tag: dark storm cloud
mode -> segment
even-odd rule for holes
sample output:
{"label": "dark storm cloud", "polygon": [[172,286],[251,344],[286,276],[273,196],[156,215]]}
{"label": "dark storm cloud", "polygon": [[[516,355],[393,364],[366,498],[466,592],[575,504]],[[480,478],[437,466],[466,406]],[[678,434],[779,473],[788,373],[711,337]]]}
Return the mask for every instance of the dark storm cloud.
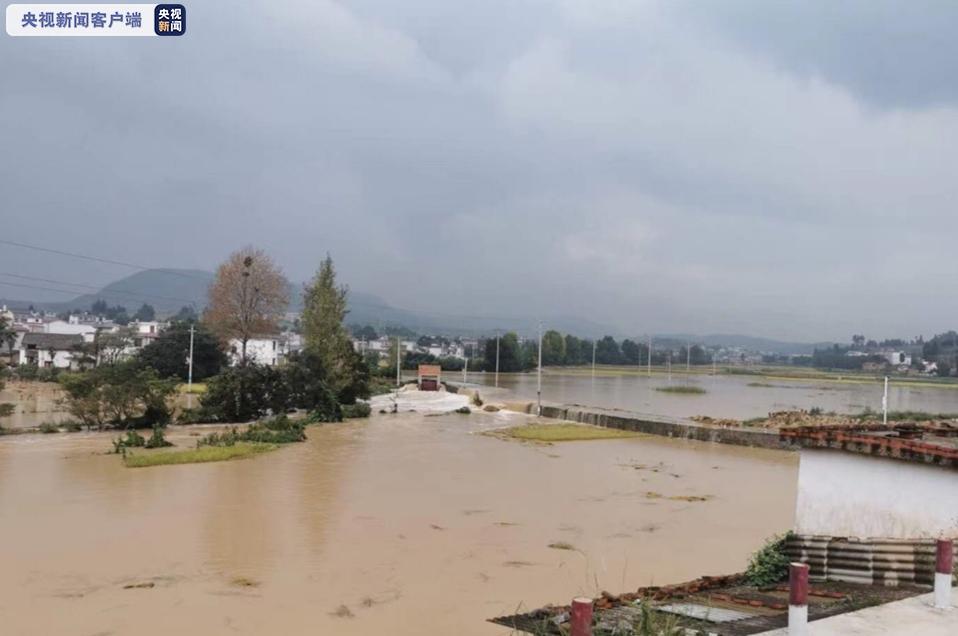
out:
{"label": "dark storm cloud", "polygon": [[[853,332],[908,336],[949,326],[944,316],[958,307],[941,292],[955,274],[949,237],[958,227],[952,209],[958,190],[951,168],[957,159],[952,42],[932,46],[955,17],[947,4],[896,16],[892,5],[800,3],[667,3],[536,0],[469,2],[356,0],[352,2],[206,3],[190,7],[190,33],[182,39],[0,39],[5,68],[0,103],[2,216],[11,239],[152,265],[209,268],[241,244],[254,243],[274,253],[292,279],[305,279],[328,250],[351,285],[405,306],[489,316],[577,314],[610,324],[623,331],[734,331],[795,338],[843,338]],[[0,270],[100,284],[126,272],[0,247]]]}

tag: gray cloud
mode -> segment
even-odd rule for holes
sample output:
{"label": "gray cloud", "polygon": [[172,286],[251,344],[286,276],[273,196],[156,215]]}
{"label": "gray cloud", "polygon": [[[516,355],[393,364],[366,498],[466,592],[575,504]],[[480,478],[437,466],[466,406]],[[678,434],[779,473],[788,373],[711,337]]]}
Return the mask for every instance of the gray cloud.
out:
{"label": "gray cloud", "polygon": [[[389,3],[375,0],[268,3],[205,2],[190,8],[189,34],[181,39],[0,39],[0,54],[7,63],[0,98],[0,184],[5,234],[12,239],[151,265],[210,268],[236,247],[252,242],[274,253],[292,279],[305,279],[328,250],[350,284],[402,306],[488,316],[579,314],[635,334],[648,331],[732,331],[793,338],[844,338],[853,332],[904,337],[946,328],[956,304],[945,291],[955,274],[950,238],[956,229],[956,114],[951,5],[930,3],[905,15],[892,4],[774,3],[628,3],[599,0]],[[0,270],[99,284],[126,272],[0,247]]]}

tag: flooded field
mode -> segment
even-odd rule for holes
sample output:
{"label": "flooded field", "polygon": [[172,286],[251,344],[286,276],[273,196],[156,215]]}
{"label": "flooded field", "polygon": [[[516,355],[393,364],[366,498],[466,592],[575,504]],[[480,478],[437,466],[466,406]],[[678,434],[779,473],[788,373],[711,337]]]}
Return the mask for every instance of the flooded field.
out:
{"label": "flooded field", "polygon": [[[618,408],[651,414],[684,417],[698,415],[742,419],[764,416],[773,411],[820,408],[841,413],[857,413],[867,408],[881,410],[882,386],[880,380],[870,384],[821,380],[789,380],[765,378],[760,376],[706,375],[673,375],[671,386],[687,384],[705,389],[705,394],[676,394],[657,390],[671,385],[665,375],[599,375],[593,379],[588,372],[573,373],[550,369],[543,377],[543,401],[559,403]],[[958,413],[958,389],[952,386],[901,386],[893,384],[889,388],[889,408],[893,410],[918,410],[931,412]],[[499,385],[524,399],[534,400],[536,396],[536,374],[501,374]],[[468,382],[489,386],[493,384],[494,376],[490,373],[471,373]],[[449,377],[451,381],[461,380],[461,374],[451,373]]]}
{"label": "flooded field", "polygon": [[62,392],[56,382],[27,382],[6,380],[4,388],[0,392],[0,403],[8,403],[16,405],[13,415],[0,419],[0,426],[13,429],[37,427],[44,423],[58,423],[68,419],[68,414],[63,411],[59,402],[62,396]]}
{"label": "flooded field", "polygon": [[[308,429],[309,440],[256,458],[234,462],[127,469],[117,456],[101,454],[110,446],[107,434],[18,435],[0,438],[0,624],[4,635],[51,634],[184,634],[505,634],[509,631],[486,623],[484,619],[607,589],[614,591],[740,570],[765,537],[792,526],[798,457],[786,453],[654,438],[591,441],[542,446],[495,439],[477,432],[522,421],[523,416],[498,414],[428,416],[408,413]],[[169,437],[180,446],[192,445],[194,428],[174,428]],[[706,496],[707,502],[669,499]]]}

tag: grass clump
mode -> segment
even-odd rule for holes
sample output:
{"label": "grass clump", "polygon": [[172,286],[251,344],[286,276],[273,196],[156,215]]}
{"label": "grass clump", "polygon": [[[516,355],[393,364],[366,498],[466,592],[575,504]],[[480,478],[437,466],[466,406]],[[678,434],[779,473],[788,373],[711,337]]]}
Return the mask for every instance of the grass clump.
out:
{"label": "grass clump", "polygon": [[638,436],[638,434],[628,431],[571,423],[561,423],[557,424],[532,424],[504,429],[494,433],[505,437],[527,441],[547,442],[580,441],[602,439],[618,439]]}
{"label": "grass clump", "polygon": [[791,535],[790,532],[783,535],[774,536],[767,541],[764,546],[752,555],[745,573],[745,577],[749,584],[759,587],[773,584],[783,580],[788,574],[789,559],[785,551],[786,542]]}
{"label": "grass clump", "polygon": [[123,460],[125,465],[132,468],[153,466],[224,461],[249,457],[276,449],[278,445],[274,444],[252,443],[239,443],[229,446],[206,446],[194,449],[170,451],[161,451],[149,453],[132,453],[126,454]]}
{"label": "grass clump", "polygon": [[574,551],[576,550],[575,546],[570,543],[562,541],[551,543],[547,546],[552,549],[570,551]]}
{"label": "grass clump", "polygon": [[46,434],[51,434],[59,432],[59,428],[56,424],[45,422],[40,425],[39,429],[41,433]]}
{"label": "grass clump", "polygon": [[662,392],[680,394],[704,394],[708,392],[705,389],[701,387],[690,385],[674,385],[676,386],[658,387],[655,390]]}

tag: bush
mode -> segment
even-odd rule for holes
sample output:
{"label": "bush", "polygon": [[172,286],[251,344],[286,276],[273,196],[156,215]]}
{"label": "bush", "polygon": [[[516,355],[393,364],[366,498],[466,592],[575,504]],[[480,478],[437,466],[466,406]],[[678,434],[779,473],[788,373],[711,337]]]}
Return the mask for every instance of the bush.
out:
{"label": "bush", "polygon": [[56,424],[50,423],[42,423],[39,428],[40,432],[44,434],[51,434],[59,432],[59,428]]}
{"label": "bush", "polygon": [[371,413],[371,408],[369,404],[365,402],[358,402],[351,405],[344,405],[341,407],[343,419],[364,418],[368,418]]}
{"label": "bush", "polygon": [[213,433],[202,438],[197,441],[197,448],[205,446],[231,446],[239,442],[248,442],[270,444],[283,444],[306,441],[304,422],[292,420],[285,415],[275,417],[252,424],[241,432],[235,427],[221,433]]}
{"label": "bush", "polygon": [[70,414],[89,427],[101,428],[108,424],[119,428],[164,425],[170,421],[171,413],[168,401],[175,391],[175,381],[159,379],[153,370],[141,368],[131,361],[114,365],[105,365],[89,371],[80,373],[66,373],[61,375],[60,382],[66,394],[66,406]]}
{"label": "bush", "polygon": [[771,585],[783,580],[788,574],[789,559],[785,551],[785,543],[792,533],[786,533],[785,535],[775,536],[768,540],[763,547],[752,555],[745,573],[748,583],[758,587]]}
{"label": "bush", "polygon": [[165,439],[162,429],[159,425],[154,425],[152,436],[142,445],[146,448],[150,449],[168,447],[173,446],[173,444]]}
{"label": "bush", "polygon": [[144,447],[146,443],[145,438],[133,429],[128,429],[125,436],[112,441],[114,449],[114,453],[125,455],[127,448]]}
{"label": "bush", "polygon": [[62,423],[63,428],[68,432],[80,432],[83,428],[81,423],[73,420],[70,420]]}
{"label": "bush", "polygon": [[9,374],[19,380],[28,381],[56,382],[60,373],[60,369],[53,367],[42,367],[32,364],[21,364],[11,370]]}

